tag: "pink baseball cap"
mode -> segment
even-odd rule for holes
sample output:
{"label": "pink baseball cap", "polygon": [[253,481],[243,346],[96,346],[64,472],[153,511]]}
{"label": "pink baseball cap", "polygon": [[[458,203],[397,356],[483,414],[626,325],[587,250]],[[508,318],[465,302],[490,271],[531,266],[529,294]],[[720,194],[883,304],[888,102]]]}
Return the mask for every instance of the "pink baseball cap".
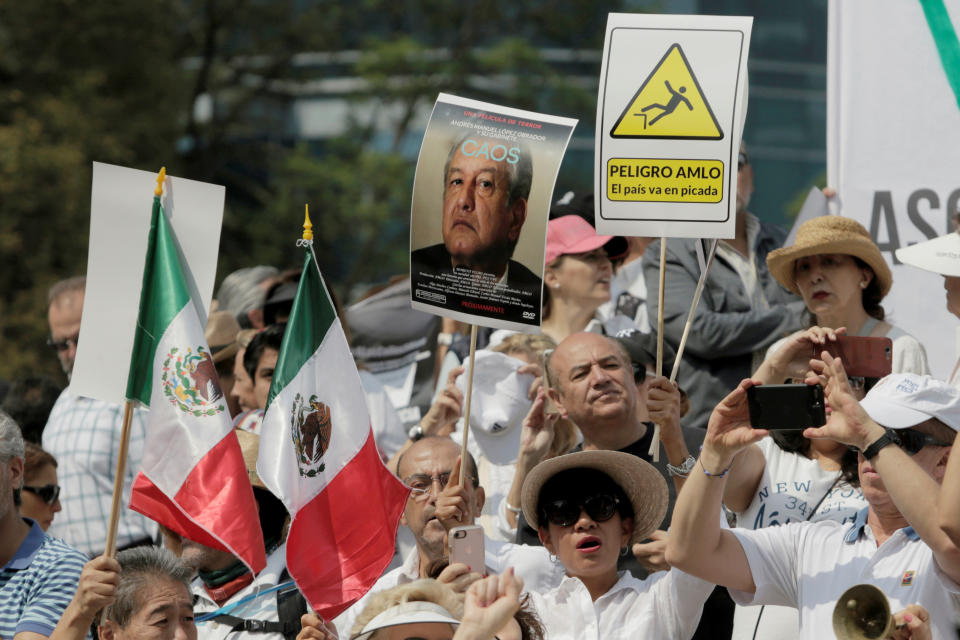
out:
{"label": "pink baseball cap", "polygon": [[593,226],[583,218],[577,215],[567,215],[550,220],[548,224],[546,243],[545,263],[548,264],[562,255],[588,252],[603,246],[611,258],[619,257],[627,252],[627,242],[622,236],[598,235]]}

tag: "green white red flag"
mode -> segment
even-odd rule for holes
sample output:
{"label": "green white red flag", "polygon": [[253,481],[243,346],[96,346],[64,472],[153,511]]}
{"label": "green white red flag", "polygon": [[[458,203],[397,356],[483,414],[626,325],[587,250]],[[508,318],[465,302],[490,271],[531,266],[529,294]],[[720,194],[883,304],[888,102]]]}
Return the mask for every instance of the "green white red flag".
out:
{"label": "green white red flag", "polygon": [[131,359],[126,398],[150,407],[142,467],[136,478],[129,507],[189,539],[236,555],[256,574],[265,567],[266,560],[256,503],[241,451],[219,383],[198,310],[189,292],[173,235],[158,196],[154,199],[135,341]]}
{"label": "green white red flag", "polygon": [[397,527],[409,490],[385,468],[376,447],[360,379],[336,311],[322,281],[311,251],[308,247],[302,274],[274,372],[265,415],[262,423],[257,471],[264,484],[283,501],[292,518],[286,545],[287,568],[302,593],[316,612],[329,621],[365,594],[382,573],[392,558]]}

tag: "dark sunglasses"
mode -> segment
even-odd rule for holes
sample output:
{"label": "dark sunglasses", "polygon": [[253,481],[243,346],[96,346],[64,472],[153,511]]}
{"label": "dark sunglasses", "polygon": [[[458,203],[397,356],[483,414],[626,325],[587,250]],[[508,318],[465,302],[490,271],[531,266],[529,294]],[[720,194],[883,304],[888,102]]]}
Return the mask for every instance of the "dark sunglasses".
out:
{"label": "dark sunglasses", "polygon": [[49,485],[37,486],[30,486],[26,485],[22,486],[22,489],[36,495],[44,502],[49,505],[53,505],[58,500],[60,492],[60,486],[48,484]]}
{"label": "dark sunglasses", "polygon": [[59,352],[68,350],[70,346],[77,347],[79,335],[58,341],[54,341],[52,337],[47,338],[46,345]]}
{"label": "dark sunglasses", "polygon": [[750,163],[747,154],[743,152],[738,152],[738,169]]}
{"label": "dark sunglasses", "polygon": [[563,498],[546,503],[543,508],[545,518],[549,522],[562,527],[570,526],[576,523],[583,510],[595,522],[604,522],[610,519],[617,513],[620,500],[616,496],[606,493],[602,493],[584,498],[575,499]]}
{"label": "dark sunglasses", "polygon": [[945,443],[932,436],[910,429],[895,430],[900,440],[902,449],[911,456],[916,454],[927,446],[949,447],[952,443]]}

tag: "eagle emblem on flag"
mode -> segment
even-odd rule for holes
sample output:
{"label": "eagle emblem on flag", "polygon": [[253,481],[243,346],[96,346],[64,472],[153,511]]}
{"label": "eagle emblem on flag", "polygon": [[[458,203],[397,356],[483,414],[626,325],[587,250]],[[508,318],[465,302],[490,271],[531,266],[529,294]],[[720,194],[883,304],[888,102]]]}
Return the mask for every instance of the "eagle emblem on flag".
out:
{"label": "eagle emblem on flag", "polygon": [[217,404],[223,395],[220,387],[215,365],[209,352],[202,346],[197,346],[196,351],[190,346],[184,351],[177,347],[171,348],[162,364],[161,386],[167,399],[181,411],[198,417],[217,415],[224,410],[223,404]]}
{"label": "eagle emblem on flag", "polygon": [[322,462],[322,457],[329,447],[331,432],[331,415],[330,408],[319,400],[315,394],[310,396],[309,400],[305,403],[302,394],[297,393],[292,406],[291,426],[292,437],[297,453],[297,458],[300,474],[305,477],[313,477],[324,470],[325,466]]}

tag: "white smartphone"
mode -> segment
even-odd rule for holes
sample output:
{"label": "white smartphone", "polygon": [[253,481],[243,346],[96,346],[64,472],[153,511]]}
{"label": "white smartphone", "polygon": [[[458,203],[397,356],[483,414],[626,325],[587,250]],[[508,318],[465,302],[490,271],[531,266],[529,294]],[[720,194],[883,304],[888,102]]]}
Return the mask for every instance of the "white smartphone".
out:
{"label": "white smartphone", "polygon": [[470,525],[453,528],[449,533],[450,563],[463,563],[470,567],[471,571],[485,575],[485,547],[483,529],[478,525]]}

